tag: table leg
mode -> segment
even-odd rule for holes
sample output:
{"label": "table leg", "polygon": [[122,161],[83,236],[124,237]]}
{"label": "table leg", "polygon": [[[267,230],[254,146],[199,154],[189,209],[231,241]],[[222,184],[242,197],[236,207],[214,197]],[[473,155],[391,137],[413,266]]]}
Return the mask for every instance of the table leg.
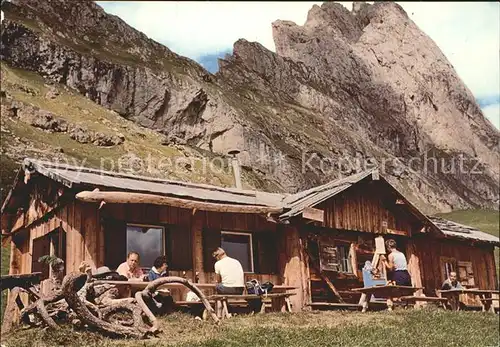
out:
{"label": "table leg", "polygon": [[367,312],[369,308],[369,304],[368,300],[365,300],[365,301],[362,306],[362,312]]}
{"label": "table leg", "polygon": [[367,299],[367,295],[364,293],[362,293],[360,300],[358,304],[361,306],[362,306],[362,312],[366,312],[368,310],[368,306],[369,304]]}
{"label": "table leg", "polygon": [[459,300],[459,296],[457,295],[451,295],[448,300],[451,307],[452,311],[459,311],[460,309]]}
{"label": "table leg", "polygon": [[[491,310],[492,304],[491,300],[486,300],[491,298],[491,295],[486,294],[482,294],[484,295],[481,295],[481,300],[483,312],[488,312]],[[493,311],[494,313],[494,308]]]}

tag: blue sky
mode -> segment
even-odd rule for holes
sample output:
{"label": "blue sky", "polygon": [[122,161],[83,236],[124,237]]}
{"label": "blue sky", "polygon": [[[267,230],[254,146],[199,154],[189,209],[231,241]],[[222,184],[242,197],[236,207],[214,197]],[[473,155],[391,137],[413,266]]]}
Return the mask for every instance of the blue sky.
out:
{"label": "blue sky", "polygon": [[[291,20],[298,24],[304,24],[309,8],[322,2],[268,2],[228,2],[206,1],[202,2],[158,1],[97,1],[109,13],[117,15],[129,24],[155,40],[164,44],[177,53],[194,59],[211,72],[217,71],[217,58],[231,52],[233,43],[240,38],[258,42],[275,52],[272,36],[271,23],[277,19]],[[463,80],[474,94],[484,113],[496,127],[500,128],[500,4],[496,2],[401,2],[400,4],[416,24],[437,43]],[[350,10],[353,2],[341,2]]]}

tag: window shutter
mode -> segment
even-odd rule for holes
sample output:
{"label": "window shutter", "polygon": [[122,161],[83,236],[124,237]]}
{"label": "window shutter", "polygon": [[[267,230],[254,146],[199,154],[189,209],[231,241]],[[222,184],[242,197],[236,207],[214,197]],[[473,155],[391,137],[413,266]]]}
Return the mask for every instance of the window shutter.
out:
{"label": "window shutter", "polygon": [[259,232],[253,234],[254,262],[254,272],[261,274],[273,274],[277,273],[278,263],[278,253],[277,248],[276,233],[272,232]]}
{"label": "window shutter", "polygon": [[202,237],[203,243],[203,256],[204,272],[214,272],[214,268],[215,260],[212,256],[212,253],[215,248],[220,247],[221,243],[221,234],[220,230],[208,229],[204,229]]}
{"label": "window shutter", "polygon": [[112,270],[116,270],[119,265],[126,260],[126,223],[127,222],[108,217],[103,217],[102,221],[104,229],[105,253],[105,266],[109,267]]}
{"label": "window shutter", "polygon": [[189,270],[193,269],[192,258],[192,247],[190,230],[179,226],[169,225],[166,228],[166,243],[165,248],[168,261],[168,270]]}
{"label": "window shutter", "polygon": [[47,264],[38,262],[39,257],[50,255],[50,237],[40,237],[33,240],[32,257],[32,272],[42,272],[41,280],[48,279],[49,277],[49,265]]}
{"label": "window shutter", "polygon": [[458,278],[462,285],[472,286],[471,287],[475,286],[474,273],[473,269],[472,262],[464,261],[459,261],[458,264]]}

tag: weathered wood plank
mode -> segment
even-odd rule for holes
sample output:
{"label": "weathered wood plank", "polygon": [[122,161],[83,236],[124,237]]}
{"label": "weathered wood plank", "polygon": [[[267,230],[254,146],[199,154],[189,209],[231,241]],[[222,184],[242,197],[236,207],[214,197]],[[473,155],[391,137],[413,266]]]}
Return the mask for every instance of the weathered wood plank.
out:
{"label": "weathered wood plank", "polygon": [[280,213],[283,209],[279,207],[271,207],[251,205],[235,205],[197,201],[171,197],[151,194],[124,192],[119,192],[83,191],[76,195],[76,199],[86,202],[95,202],[100,203],[102,200],[108,203],[129,204],[144,204],[146,203],[158,205],[166,205],[189,209],[196,209],[208,211],[224,212],[257,213]]}

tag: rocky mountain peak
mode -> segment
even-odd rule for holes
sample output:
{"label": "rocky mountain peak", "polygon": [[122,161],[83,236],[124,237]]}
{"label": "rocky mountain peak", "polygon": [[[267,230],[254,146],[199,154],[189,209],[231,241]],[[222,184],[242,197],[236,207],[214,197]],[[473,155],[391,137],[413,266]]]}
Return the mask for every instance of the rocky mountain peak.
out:
{"label": "rocky mountain peak", "polygon": [[[212,75],[192,60],[178,55],[129,26],[116,16],[108,15],[92,1],[34,0],[16,0],[5,5],[6,18],[2,24],[2,63],[16,69],[36,74],[48,82],[66,87],[125,118],[166,137],[161,144],[169,151],[180,146],[193,152],[224,156],[231,150],[238,149],[246,185],[258,189],[293,192],[366,169],[368,164],[378,165],[388,179],[422,209],[429,212],[498,204],[499,154],[499,132],[485,119],[471,92],[463,83],[436,44],[411,21],[400,6],[392,2],[354,3],[351,12],[339,3],[329,2],[311,8],[304,25],[278,20],[271,25],[277,52],[272,52],[260,44],[241,39],[234,44],[233,53],[220,60],[218,74]],[[39,96],[20,92],[14,80],[5,93],[22,100],[26,112],[35,110],[46,118]],[[28,117],[28,124],[53,128],[54,119],[63,125],[65,115],[52,108],[47,123]],[[445,163],[446,169],[427,170],[423,158],[425,154]],[[117,141],[113,141],[114,151],[130,150],[130,136],[126,133]],[[465,173],[449,169],[458,156],[466,158]],[[80,137],[69,131],[59,131],[71,141]],[[193,172],[192,179],[203,179],[202,174]],[[480,170],[479,174],[469,174],[473,167]],[[86,121],[87,114],[81,112],[81,120]]]}

